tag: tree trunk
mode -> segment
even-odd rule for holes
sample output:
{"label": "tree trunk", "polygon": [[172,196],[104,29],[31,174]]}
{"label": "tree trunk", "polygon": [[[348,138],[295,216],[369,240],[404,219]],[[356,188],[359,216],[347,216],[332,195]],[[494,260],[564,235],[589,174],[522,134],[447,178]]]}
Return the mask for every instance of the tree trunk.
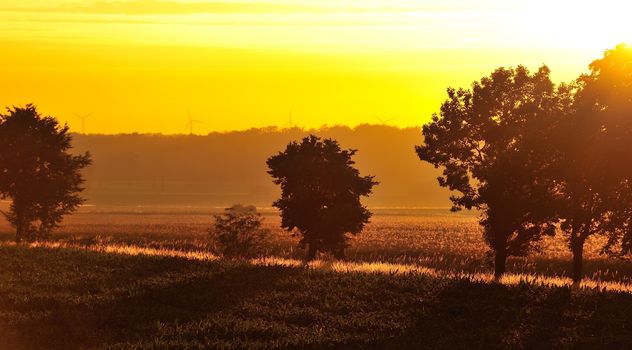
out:
{"label": "tree trunk", "polygon": [[316,255],[318,250],[314,243],[308,243],[308,249],[306,259],[307,261],[311,261],[315,259]]}
{"label": "tree trunk", "polygon": [[334,257],[338,260],[345,260],[346,258],[345,251],[344,247],[340,247],[342,248],[337,248],[334,252]]}
{"label": "tree trunk", "polygon": [[574,284],[578,284],[581,282],[583,275],[583,251],[585,239],[578,237],[574,237],[572,242],[573,264],[573,276],[572,274]]}
{"label": "tree trunk", "polygon": [[15,239],[16,243],[21,243],[24,238],[25,240],[25,226],[23,222],[23,215],[17,210],[15,210],[15,220],[16,234]]}
{"label": "tree trunk", "polygon": [[16,225],[16,234],[15,239],[16,243],[21,243],[23,238],[23,231],[22,226],[20,222],[19,221]]}
{"label": "tree trunk", "polygon": [[496,281],[500,280],[506,271],[506,263],[507,255],[506,248],[503,244],[502,247],[498,247],[495,252],[494,267],[494,277]]}

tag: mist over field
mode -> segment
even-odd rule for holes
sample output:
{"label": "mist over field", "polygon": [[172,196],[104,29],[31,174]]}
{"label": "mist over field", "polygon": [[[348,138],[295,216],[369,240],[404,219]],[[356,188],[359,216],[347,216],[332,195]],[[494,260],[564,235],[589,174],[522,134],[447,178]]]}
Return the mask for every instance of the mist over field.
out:
{"label": "mist over field", "polygon": [[113,135],[90,135],[74,134],[74,153],[89,151],[93,158],[93,165],[84,171],[87,179],[85,195],[88,205],[197,206],[226,206],[236,203],[252,204],[268,208],[280,192],[267,173],[266,159],[280,151],[291,141],[296,141],[311,133],[338,140],[343,148],[358,149],[358,154],[354,158],[361,173],[375,175],[380,184],[375,187],[374,194],[363,202],[370,207],[417,207],[446,208],[450,206],[448,191],[438,186],[436,180],[440,172],[427,163],[420,162],[414,150],[415,145],[422,143],[421,131],[417,128],[400,128],[378,125],[364,125],[353,128],[344,126],[324,127],[319,130],[283,129],[273,128],[210,134],[205,136],[137,134]]}

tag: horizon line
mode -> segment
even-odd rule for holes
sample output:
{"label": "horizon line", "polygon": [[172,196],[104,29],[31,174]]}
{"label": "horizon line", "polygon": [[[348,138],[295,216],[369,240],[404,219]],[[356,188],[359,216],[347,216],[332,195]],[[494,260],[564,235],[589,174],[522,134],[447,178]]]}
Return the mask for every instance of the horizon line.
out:
{"label": "horizon line", "polygon": [[152,136],[176,136],[199,137],[217,135],[252,132],[269,133],[278,133],[298,131],[301,132],[321,132],[330,129],[347,129],[354,132],[358,129],[368,127],[379,127],[387,129],[396,129],[402,131],[404,130],[415,129],[421,130],[422,124],[418,126],[401,126],[389,124],[373,123],[362,123],[354,126],[339,124],[330,125],[324,124],[318,127],[300,127],[298,126],[289,128],[281,126],[273,125],[258,127],[254,127],[243,129],[222,130],[212,131],[205,133],[196,133],[192,134],[183,132],[170,133],[160,132],[145,132],[141,131],[110,133],[83,133],[79,131],[70,131],[70,134],[82,136],[129,136],[133,135]]}

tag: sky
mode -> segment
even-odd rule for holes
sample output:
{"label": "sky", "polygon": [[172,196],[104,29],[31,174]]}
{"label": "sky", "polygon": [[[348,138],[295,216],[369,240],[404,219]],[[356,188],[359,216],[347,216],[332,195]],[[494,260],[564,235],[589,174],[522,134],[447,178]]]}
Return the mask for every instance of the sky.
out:
{"label": "sky", "polygon": [[85,131],[89,133],[189,133],[189,114],[195,121],[193,131],[197,134],[257,127],[298,125],[305,128],[339,124],[353,126],[364,123],[385,123],[402,127],[421,126],[438,110],[448,86],[465,87],[498,67],[523,64],[534,70],[543,63],[551,67],[555,81],[570,81],[587,70],[587,65],[620,42],[632,42],[632,23],[627,17],[632,9],[632,3],[616,0],[588,1],[514,0],[454,1],[370,0],[259,0],[225,1],[199,0],[164,1],[42,0],[16,1],[0,0],[0,79],[0,107],[34,102],[42,111],[68,123],[73,131],[82,132],[82,122],[76,115],[87,115]]}

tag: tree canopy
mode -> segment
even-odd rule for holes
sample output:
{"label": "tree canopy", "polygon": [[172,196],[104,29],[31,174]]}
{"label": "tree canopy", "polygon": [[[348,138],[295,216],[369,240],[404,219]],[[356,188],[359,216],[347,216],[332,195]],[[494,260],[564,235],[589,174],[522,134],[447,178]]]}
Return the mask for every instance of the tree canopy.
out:
{"label": "tree canopy", "polygon": [[510,255],[522,255],[545,234],[553,234],[555,217],[552,210],[553,198],[547,178],[540,175],[548,169],[548,154],[546,145],[551,134],[546,131],[553,125],[549,122],[565,109],[568,102],[569,87],[565,86],[555,87],[550,78],[550,71],[545,65],[532,74],[523,65],[513,69],[499,68],[490,75],[473,84],[471,89],[448,89],[448,98],[442,105],[439,114],[433,116],[432,121],[423,127],[424,144],[416,147],[418,157],[444,170],[438,180],[440,185],[456,192],[451,198],[454,210],[479,208],[483,214],[480,222],[484,229],[485,240],[494,252],[497,277],[504,273],[506,257]]}
{"label": "tree canopy", "polygon": [[290,142],[284,151],[267,159],[268,173],[274,178],[274,183],[281,186],[281,197],[272,205],[281,210],[283,228],[289,231],[297,229],[302,236],[300,244],[308,247],[308,259],[313,259],[318,251],[333,253],[336,257],[343,257],[348,238],[346,234],[358,234],[371,217],[370,211],[361,204],[360,197],[370,195],[373,187],[377,184],[373,176],[360,176],[352,158],[356,151],[351,149],[343,150],[335,140],[324,139],[311,135],[299,142]]}
{"label": "tree canopy", "polygon": [[554,234],[557,226],[564,232],[573,256],[573,280],[581,281],[584,243],[592,235],[608,235],[609,239],[604,251],[611,253],[618,249],[618,255],[632,254],[632,111],[632,48],[620,45],[589,65],[590,72],[581,76],[573,83],[556,86],[551,82],[549,69],[544,66],[532,75],[524,66],[513,69],[499,68],[489,76],[474,83],[471,90],[448,88],[448,97],[430,123],[423,127],[424,144],[417,147],[418,157],[444,169],[438,184],[457,192],[452,198],[455,210],[475,208],[481,210],[485,239],[496,255],[496,276],[504,272],[505,256],[525,254],[545,234]]}
{"label": "tree canopy", "polygon": [[80,171],[91,163],[89,154],[75,155],[69,154],[72,139],[68,131],[68,126],[61,126],[55,118],[41,115],[33,104],[22,107],[9,108],[6,114],[0,115],[0,190],[0,197],[11,200],[9,211],[3,214],[16,229],[16,241],[26,240],[31,241],[48,236],[59,224],[65,215],[74,211],[85,200],[80,196],[84,179]]}
{"label": "tree canopy", "polygon": [[581,199],[570,197],[568,202],[578,202],[582,205],[564,217],[570,234],[571,244],[576,240],[576,250],[580,253],[586,237],[595,234],[609,235],[610,241],[604,250],[611,251],[616,244],[623,255],[632,253],[632,149],[631,145],[632,135],[632,48],[625,45],[619,45],[615,48],[605,52],[603,57],[592,62],[589,73],[581,76],[578,80],[578,88],[576,100],[576,119],[575,134],[581,134],[583,138],[574,142],[576,148],[583,150],[575,153],[584,161],[577,168],[586,177],[585,181],[576,185],[584,195]]}

